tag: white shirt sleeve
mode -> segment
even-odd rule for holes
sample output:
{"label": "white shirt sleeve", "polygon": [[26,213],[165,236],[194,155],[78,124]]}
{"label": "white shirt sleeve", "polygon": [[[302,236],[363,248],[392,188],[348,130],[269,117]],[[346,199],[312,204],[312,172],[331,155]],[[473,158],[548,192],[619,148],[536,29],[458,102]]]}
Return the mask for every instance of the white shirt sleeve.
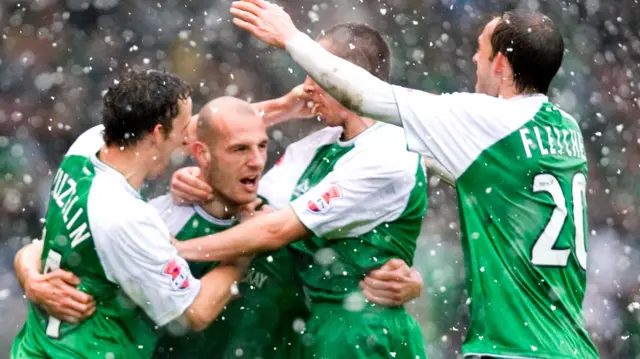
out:
{"label": "white shirt sleeve", "polygon": [[[521,126],[537,109],[520,108],[516,111],[518,103],[482,94],[460,93],[434,95],[422,91],[393,86],[405,133],[409,150],[427,155],[436,159],[457,179],[466,169],[484,150]],[[530,102],[520,103],[521,107],[540,106],[542,102]]]}
{"label": "white shirt sleeve", "polygon": [[127,295],[146,312],[155,323],[162,326],[181,316],[197,297],[200,289],[200,281],[193,277],[185,260],[178,256],[176,249],[171,244],[169,231],[153,208],[142,202],[135,210],[127,210],[126,213],[136,213],[136,215],[123,216],[113,215],[112,220],[106,221],[102,219],[91,224],[97,250],[108,279],[119,284]]}
{"label": "white shirt sleeve", "polygon": [[334,170],[317,185],[291,203],[291,207],[304,225],[317,236],[329,239],[353,237],[370,231],[382,223],[392,221],[398,218],[406,208],[411,193],[416,183],[416,173],[422,164],[419,155],[405,151],[378,151],[353,155],[358,160],[352,160],[341,165],[338,161]]}

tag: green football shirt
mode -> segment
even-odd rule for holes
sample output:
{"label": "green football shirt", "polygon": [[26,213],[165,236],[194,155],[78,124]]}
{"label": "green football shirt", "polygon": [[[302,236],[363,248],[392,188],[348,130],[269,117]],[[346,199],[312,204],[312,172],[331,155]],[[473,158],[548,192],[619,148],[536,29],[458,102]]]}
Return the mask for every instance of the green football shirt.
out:
{"label": "green football shirt", "polygon": [[43,234],[44,248],[42,256],[43,273],[61,268],[72,272],[80,278],[79,289],[93,296],[96,301],[96,313],[79,324],[63,323],[36,306],[30,303],[26,324],[13,342],[12,358],[50,357],[55,358],[109,358],[114,359],[149,358],[156,343],[156,329],[179,317],[199,293],[200,282],[191,276],[185,261],[179,257],[171,244],[169,231],[153,208],[142,200],[139,193],[131,187],[123,176],[99,160],[95,155],[103,144],[101,135],[102,125],[87,131],[77,139],[63,159],[53,181]]}
{"label": "green football shirt", "polygon": [[599,357],[584,325],[582,306],[586,285],[587,243],[586,189],[588,171],[583,139],[578,124],[571,116],[557,108],[543,95],[520,96],[509,100],[478,94],[458,93],[438,96],[394,86],[394,91],[410,150],[434,157],[455,177],[471,319],[463,347],[464,356],[489,355],[508,358],[575,359],[590,359]]}
{"label": "green football shirt", "polygon": [[[182,359],[197,358],[260,358],[264,359],[287,358],[295,358],[290,348],[296,348],[295,344],[298,337],[294,331],[294,322],[307,316],[300,281],[294,271],[291,256],[288,249],[284,248],[274,252],[261,254],[253,260],[245,276],[238,286],[239,297],[230,301],[216,320],[202,332],[192,332],[182,336],[165,335],[161,338],[153,358],[161,359],[178,358]],[[231,219],[219,219],[212,216],[198,206],[176,206],[167,194],[149,202],[158,211],[170,230],[178,240],[185,240],[217,233],[225,230],[237,223]],[[217,266],[219,262],[190,262],[189,265],[194,276],[200,278]]]}
{"label": "green football shirt", "polygon": [[341,141],[342,128],[325,128],[289,146],[281,160],[261,181],[259,191],[276,208],[291,206],[301,221],[313,233],[310,237],[290,245],[295,254],[295,264],[311,302],[363,303],[358,284],[370,270],[377,268],[392,258],[399,258],[411,265],[424,214],[427,206],[425,172],[420,155],[406,151],[406,143],[401,128],[377,123],[349,141]]}

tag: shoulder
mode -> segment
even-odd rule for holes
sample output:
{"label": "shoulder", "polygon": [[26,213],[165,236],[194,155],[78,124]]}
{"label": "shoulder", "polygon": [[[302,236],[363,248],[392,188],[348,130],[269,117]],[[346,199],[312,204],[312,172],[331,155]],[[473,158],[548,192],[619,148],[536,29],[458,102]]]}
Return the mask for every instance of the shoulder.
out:
{"label": "shoulder", "polygon": [[147,224],[155,226],[162,223],[161,217],[156,210],[152,206],[141,199],[133,195],[119,183],[114,183],[111,179],[106,176],[97,175],[94,179],[89,193],[87,206],[89,218],[92,223],[92,228],[96,226],[105,229],[114,229],[120,227],[126,226]]}
{"label": "shoulder", "polygon": [[78,155],[88,157],[94,154],[101,148],[104,143],[102,135],[104,129],[104,125],[98,125],[91,128],[83,133],[76,139],[67,152],[65,156],[74,155]]}
{"label": "shoulder", "polygon": [[385,124],[379,124],[377,128],[373,129],[374,132],[354,143],[354,149],[350,156],[345,156],[345,162],[351,161],[359,163],[361,168],[374,171],[382,171],[394,176],[404,176],[409,173],[413,175],[416,171],[421,157],[419,154],[408,151],[406,139],[403,129],[397,126]]}
{"label": "shoulder", "polygon": [[181,205],[174,203],[174,202],[170,194],[166,194],[149,201],[149,205],[156,211],[162,220],[167,226],[171,234],[176,235],[196,212],[194,207],[190,205]]}

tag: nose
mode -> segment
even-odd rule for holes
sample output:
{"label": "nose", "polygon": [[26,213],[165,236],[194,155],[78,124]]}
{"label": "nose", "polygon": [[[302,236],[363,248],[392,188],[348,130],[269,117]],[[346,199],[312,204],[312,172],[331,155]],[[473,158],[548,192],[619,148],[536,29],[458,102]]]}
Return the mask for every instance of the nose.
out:
{"label": "nose", "polygon": [[472,62],[475,64],[479,63],[478,62],[478,55],[476,52],[472,58]]}
{"label": "nose", "polygon": [[250,154],[247,162],[247,166],[260,171],[264,168],[266,161],[266,151],[257,146],[254,146]]}

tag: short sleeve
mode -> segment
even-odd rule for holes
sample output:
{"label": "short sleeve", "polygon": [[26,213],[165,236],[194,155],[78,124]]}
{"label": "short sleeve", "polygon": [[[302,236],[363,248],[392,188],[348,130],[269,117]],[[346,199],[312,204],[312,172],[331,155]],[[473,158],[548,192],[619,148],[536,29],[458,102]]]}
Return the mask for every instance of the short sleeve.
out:
{"label": "short sleeve", "polygon": [[[542,106],[542,101],[531,101],[519,103],[513,100],[507,100],[482,94],[458,93],[438,95],[430,94],[422,91],[393,86],[394,91],[407,141],[408,149],[437,159],[454,177],[458,178],[475,159],[486,149],[524,124],[527,120],[532,119],[534,114]],[[529,108],[532,104],[536,108]]]}
{"label": "short sleeve", "polygon": [[[151,206],[145,205],[135,209],[136,216],[119,216],[108,222],[107,226],[99,226],[101,222],[91,223],[98,253],[108,278],[119,284],[128,296],[145,311],[148,316],[158,325],[162,326],[181,316],[196,298],[200,289],[200,282],[192,276],[185,260],[178,256],[176,249],[171,244],[169,231]],[[97,224],[98,228],[92,227]]]}
{"label": "short sleeve", "polygon": [[298,217],[305,226],[318,237],[332,239],[353,237],[370,231],[382,223],[396,220],[405,209],[417,179],[417,172],[421,163],[419,155],[405,151],[395,151],[388,153],[378,152],[357,153],[353,155],[353,159],[343,164],[337,163],[333,171],[318,184],[292,202],[291,206]]}

